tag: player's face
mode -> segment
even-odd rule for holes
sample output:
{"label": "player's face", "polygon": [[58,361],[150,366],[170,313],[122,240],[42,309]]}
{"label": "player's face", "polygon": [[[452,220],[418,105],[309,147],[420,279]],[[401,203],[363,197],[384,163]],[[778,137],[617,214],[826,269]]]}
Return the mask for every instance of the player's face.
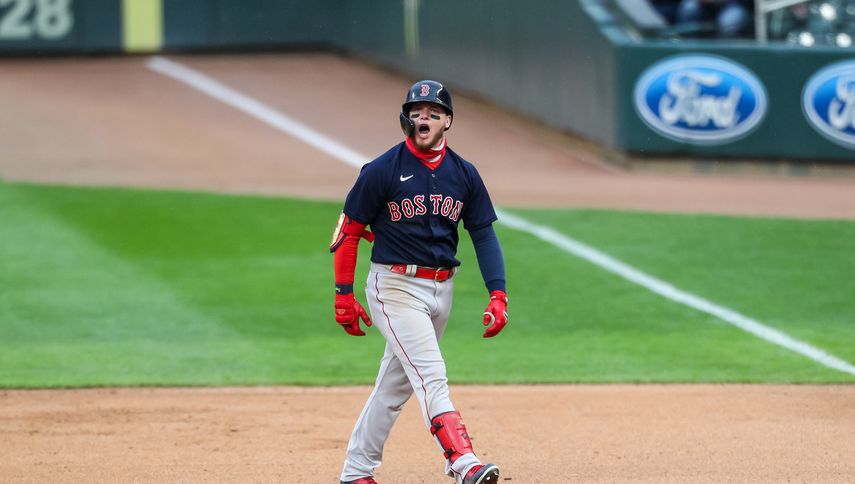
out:
{"label": "player's face", "polygon": [[446,114],[444,110],[435,104],[427,103],[419,103],[412,106],[409,113],[409,117],[415,124],[415,131],[413,137],[414,142],[417,147],[424,150],[438,146],[443,138],[445,130],[450,127],[451,121],[451,117]]}

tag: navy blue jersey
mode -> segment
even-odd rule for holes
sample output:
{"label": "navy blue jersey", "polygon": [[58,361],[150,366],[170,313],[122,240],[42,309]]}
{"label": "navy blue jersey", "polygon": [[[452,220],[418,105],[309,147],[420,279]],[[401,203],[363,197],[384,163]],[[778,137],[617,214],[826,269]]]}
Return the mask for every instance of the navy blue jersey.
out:
{"label": "navy blue jersey", "polygon": [[461,263],[455,258],[458,244],[458,224],[462,220],[466,229],[470,231],[485,227],[498,219],[486,188],[475,167],[447,147],[445,158],[433,171],[416,158],[402,142],[363,167],[355,184],[346,198],[343,212],[356,221],[370,226],[376,237],[372,251],[371,261],[383,264],[414,264],[432,267],[455,267]]}

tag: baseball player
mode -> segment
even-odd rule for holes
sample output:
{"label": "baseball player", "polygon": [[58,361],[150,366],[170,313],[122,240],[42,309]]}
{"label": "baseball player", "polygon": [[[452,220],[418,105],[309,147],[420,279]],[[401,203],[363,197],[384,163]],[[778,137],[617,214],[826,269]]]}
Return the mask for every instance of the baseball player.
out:
{"label": "baseball player", "polygon": [[415,83],[408,91],[399,119],[406,139],[363,167],[347,197],[329,249],[334,253],[336,293],[334,318],[348,334],[363,336],[359,320],[372,327],[372,320],[352,294],[359,239],[374,241],[366,287],[366,296],[374,324],[387,341],[375,385],[352,431],[341,476],[341,484],[376,484],[373,475],[381,460],[385,441],[405,402],[415,393],[426,426],[436,440],[446,460],[445,472],[460,484],[496,484],[500,470],[495,464],[483,464],[475,455],[464,422],[450,399],[444,361],[438,343],[450,315],[454,276],[460,263],[455,257],[458,243],[458,224],[461,220],[471,237],[490,300],[483,316],[486,337],[494,337],[508,322],[503,255],[492,224],[497,218],[488,193],[475,167],[448,147],[445,134],[453,122],[452,97],[440,82],[428,80]]}

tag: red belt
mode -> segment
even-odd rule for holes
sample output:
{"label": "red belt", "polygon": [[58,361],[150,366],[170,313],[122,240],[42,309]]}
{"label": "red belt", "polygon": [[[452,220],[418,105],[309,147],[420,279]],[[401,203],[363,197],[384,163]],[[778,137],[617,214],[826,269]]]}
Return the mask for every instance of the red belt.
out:
{"label": "red belt", "polygon": [[421,278],[433,280],[439,282],[443,282],[451,278],[455,272],[455,268],[442,269],[402,264],[395,264],[390,266],[390,270],[395,273]]}

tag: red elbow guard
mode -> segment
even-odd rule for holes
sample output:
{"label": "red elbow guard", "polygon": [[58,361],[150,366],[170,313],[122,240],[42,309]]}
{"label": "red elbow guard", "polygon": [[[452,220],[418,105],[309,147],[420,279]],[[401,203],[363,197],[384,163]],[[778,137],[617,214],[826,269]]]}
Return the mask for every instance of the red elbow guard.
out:
{"label": "red elbow guard", "polygon": [[366,229],[366,225],[355,221],[345,214],[342,213],[334,230],[330,247],[330,252],[335,252],[343,242],[347,236],[352,236],[356,238],[364,238],[370,242],[374,241],[374,234]]}

